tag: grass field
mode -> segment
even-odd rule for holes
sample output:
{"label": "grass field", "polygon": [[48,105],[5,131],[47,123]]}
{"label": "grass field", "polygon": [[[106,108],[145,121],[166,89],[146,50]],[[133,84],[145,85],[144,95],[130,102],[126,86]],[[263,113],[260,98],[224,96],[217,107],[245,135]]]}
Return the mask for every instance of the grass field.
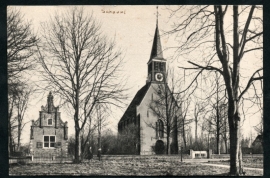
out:
{"label": "grass field", "polygon": [[[25,175],[29,176],[38,175],[80,175],[84,176],[105,175],[122,176],[120,175],[131,176],[131,175],[138,176],[164,176],[168,175],[181,176],[209,175],[223,176],[228,174],[230,168],[224,168],[213,166],[208,166],[203,163],[184,163],[179,160],[168,161],[164,160],[150,159],[141,160],[105,160],[101,161],[95,160],[84,162],[80,164],[74,164],[70,163],[62,164],[32,164],[20,165],[16,164],[10,165],[9,170],[9,175]],[[251,170],[245,170],[247,176],[262,176],[264,171]]]}

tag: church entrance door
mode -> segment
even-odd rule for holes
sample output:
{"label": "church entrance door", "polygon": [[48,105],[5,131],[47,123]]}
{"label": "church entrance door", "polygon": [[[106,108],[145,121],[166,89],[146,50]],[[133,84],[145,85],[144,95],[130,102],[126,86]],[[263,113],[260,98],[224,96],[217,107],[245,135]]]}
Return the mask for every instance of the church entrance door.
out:
{"label": "church entrance door", "polygon": [[156,144],[155,145],[155,153],[158,154],[163,154],[164,152],[165,146],[163,141],[161,140],[157,140]]}

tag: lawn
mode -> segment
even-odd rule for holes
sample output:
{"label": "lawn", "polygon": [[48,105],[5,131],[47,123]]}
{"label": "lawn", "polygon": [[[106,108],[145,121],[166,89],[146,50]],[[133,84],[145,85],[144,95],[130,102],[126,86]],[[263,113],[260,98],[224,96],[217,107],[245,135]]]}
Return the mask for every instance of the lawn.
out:
{"label": "lawn", "polygon": [[[183,163],[179,160],[168,161],[164,160],[152,159],[135,160],[129,159],[131,160],[102,160],[104,161],[93,160],[90,162],[84,162],[80,164],[74,164],[70,163],[62,164],[52,164],[54,163],[46,164],[30,164],[20,165],[16,164],[10,165],[9,170],[9,175],[25,175],[29,176],[38,175],[81,175],[85,176],[104,175],[123,176],[121,175],[129,176],[133,175],[142,176],[163,176],[170,175],[179,176],[212,175],[220,175],[224,176],[229,172],[229,168],[223,168],[212,166],[203,165],[203,163]],[[246,173],[247,176],[262,176],[264,172],[260,171],[251,171],[247,170]]]}

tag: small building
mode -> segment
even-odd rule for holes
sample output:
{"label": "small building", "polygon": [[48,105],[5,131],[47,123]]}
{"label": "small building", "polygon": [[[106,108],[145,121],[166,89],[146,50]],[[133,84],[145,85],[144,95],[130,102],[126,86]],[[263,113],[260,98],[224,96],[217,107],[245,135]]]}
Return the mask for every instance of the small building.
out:
{"label": "small building", "polygon": [[263,139],[262,135],[258,135],[254,141],[253,142],[251,146],[252,152],[254,154],[263,154]]}
{"label": "small building", "polygon": [[67,149],[68,143],[67,145],[68,135],[68,124],[67,122],[63,122],[61,118],[61,114],[59,111],[59,107],[55,107],[53,101],[53,96],[51,92],[50,92],[47,98],[47,102],[46,106],[41,106],[41,110],[39,113],[39,117],[36,121],[32,120],[31,130],[30,137],[30,152],[32,155],[49,154],[59,155],[62,154],[67,154]]}

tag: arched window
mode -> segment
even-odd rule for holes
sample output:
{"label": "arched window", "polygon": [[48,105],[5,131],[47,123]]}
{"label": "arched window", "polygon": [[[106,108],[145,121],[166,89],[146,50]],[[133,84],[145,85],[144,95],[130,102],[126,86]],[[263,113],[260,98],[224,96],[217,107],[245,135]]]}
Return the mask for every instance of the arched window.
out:
{"label": "arched window", "polygon": [[156,127],[156,133],[157,137],[163,138],[164,136],[164,126],[163,121],[159,119],[157,123],[156,124],[157,129]]}

